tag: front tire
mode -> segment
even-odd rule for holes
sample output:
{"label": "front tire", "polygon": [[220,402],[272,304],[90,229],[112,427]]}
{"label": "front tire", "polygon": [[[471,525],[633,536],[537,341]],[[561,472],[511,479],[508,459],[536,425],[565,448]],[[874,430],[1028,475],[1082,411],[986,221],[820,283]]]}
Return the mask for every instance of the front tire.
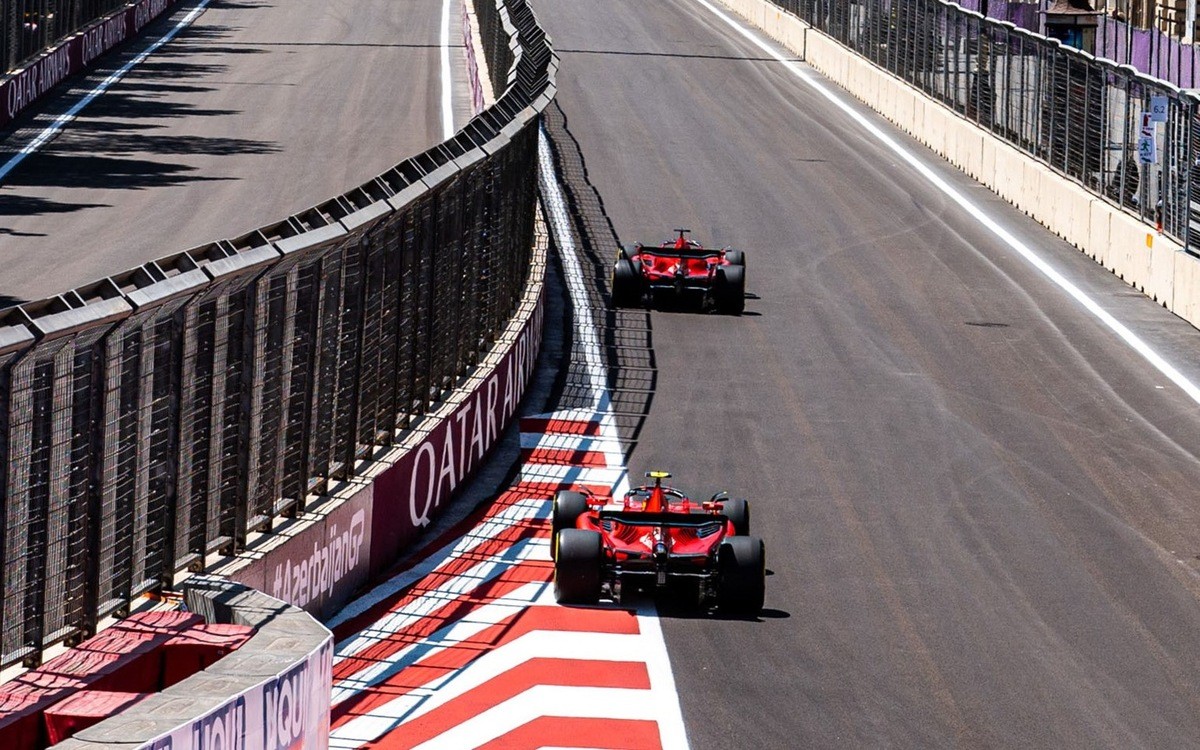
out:
{"label": "front tire", "polygon": [[554,588],[556,600],[562,604],[589,604],[597,602],[600,596],[603,553],[601,535],[595,531],[575,529],[565,529],[557,533],[557,545],[558,555],[555,561]]}
{"label": "front tire", "polygon": [[552,559],[557,559],[557,544],[558,534],[561,530],[574,528],[578,518],[588,510],[587,496],[578,492],[563,490],[556,493],[552,507],[552,514],[551,555]]}
{"label": "front tire", "polygon": [[718,593],[718,606],[722,612],[740,616],[753,616],[761,612],[765,599],[765,546],[760,538],[749,536],[729,537],[722,543],[718,557],[720,579]]}
{"label": "front tire", "polygon": [[736,536],[748,536],[750,528],[750,521],[748,501],[741,498],[728,499],[722,503],[721,513],[727,517],[734,527]]}

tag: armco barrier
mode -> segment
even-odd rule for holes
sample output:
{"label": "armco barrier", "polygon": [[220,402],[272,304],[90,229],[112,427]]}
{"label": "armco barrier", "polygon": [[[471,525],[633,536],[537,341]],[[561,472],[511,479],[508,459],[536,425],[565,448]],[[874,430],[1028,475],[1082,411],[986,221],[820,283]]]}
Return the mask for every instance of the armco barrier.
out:
{"label": "armco barrier", "polygon": [[212,577],[192,577],[184,589],[187,608],[204,615],[207,621],[255,626],[256,632],[246,644],[201,672],[139,702],[135,708],[109,718],[54,746],[60,750],[97,750],[122,747],[152,750],[211,750],[215,748],[237,748],[241,750],[325,750],[329,743],[329,707],[331,702],[333,635],[307,613],[243,585]]}
{"label": "armco barrier", "polygon": [[[144,27],[176,4],[180,0],[138,0],[117,11],[89,23],[76,33],[56,43],[28,62],[20,69],[0,79],[0,127],[7,125],[15,116],[69,76],[89,68],[96,59],[138,33]],[[37,27],[37,23],[16,18],[16,9],[21,3],[6,3],[0,25],[11,32],[10,38],[16,38],[22,25]],[[57,9],[52,6],[39,9],[29,8],[31,14],[53,20],[67,18],[72,2],[60,2]]]}
{"label": "armco barrier", "polygon": [[[244,550],[250,541],[328,504],[325,496],[358,482],[390,451],[411,446],[415,471],[423,471],[425,436],[446,451],[445,435],[474,424],[463,394],[475,393],[473,380],[519,314],[532,315],[528,295],[542,268],[533,261],[537,130],[541,113],[553,97],[557,59],[525,0],[474,0],[490,77],[500,97],[451,139],[336,198],[244,236],[179,253],[56,297],[0,311],[0,462],[4,496],[0,533],[7,586],[0,594],[0,663],[37,664],[46,645],[88,636],[102,617],[124,613],[135,596],[174,584],[179,572],[202,569]],[[305,597],[313,611],[325,611],[365,573],[356,545],[375,547],[381,499],[372,487],[369,535],[359,542],[357,510],[332,515],[303,542],[308,553],[276,552],[275,568],[262,563],[260,581],[271,591],[279,572],[279,591]],[[394,550],[412,534],[388,528],[381,543]],[[382,485],[403,489],[399,468]],[[439,480],[430,508],[436,508],[447,484]],[[346,583],[328,584],[329,571],[348,576]],[[519,390],[523,383],[497,381],[498,387]]]}
{"label": "armco barrier", "polygon": [[885,70],[875,66],[790,13],[769,13],[776,5],[768,0],[721,0],[746,20],[762,19],[764,32],[804,56],[804,60],[939,154],[1174,313],[1200,328],[1200,257],[1185,252],[1180,242],[1157,231],[1135,216],[976,125]]}

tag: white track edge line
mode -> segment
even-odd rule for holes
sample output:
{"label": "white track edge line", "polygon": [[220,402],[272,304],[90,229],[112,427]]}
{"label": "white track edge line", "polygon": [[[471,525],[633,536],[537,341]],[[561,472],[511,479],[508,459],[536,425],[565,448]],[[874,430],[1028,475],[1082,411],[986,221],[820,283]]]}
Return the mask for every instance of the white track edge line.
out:
{"label": "white track edge line", "polygon": [[[574,312],[576,330],[594,330],[592,311],[582,293],[585,283],[575,244],[565,220],[567,207],[554,167],[548,136],[543,125],[539,134],[539,180],[543,198],[552,210],[545,211],[547,223],[559,247],[566,284]],[[638,612],[645,637],[653,641],[662,658],[650,662],[653,693],[665,696],[660,704],[664,710],[655,716],[664,748],[686,750],[689,746],[668,650],[654,608],[650,607]],[[598,343],[585,343],[588,374],[593,390],[595,409],[601,416],[601,436],[615,439],[619,437],[616,427],[607,386],[607,375],[602,367]],[[628,489],[628,475],[622,459],[622,475],[613,490],[614,497],[621,497]]]}
{"label": "white track edge line", "polygon": [[1002,226],[999,222],[961,193],[906,148],[801,67],[777,51],[767,42],[706,0],[693,1],[706,8],[747,40],[785,66],[788,70],[852,119],[922,176],[941,193],[957,204],[981,225],[1012,249],[1108,328],[1137,353],[1195,402],[1200,404],[1200,389],[1154,349],[1028,246]]}
{"label": "white track edge line", "polygon": [[[540,183],[544,199],[554,209],[546,212],[546,222],[561,250],[560,257],[568,291],[574,311],[576,334],[595,330],[595,323],[588,301],[580,295],[585,283],[575,244],[569,228],[565,223],[567,204],[559,186],[547,135],[543,127],[539,134],[539,162]],[[581,336],[581,342],[595,413],[600,416],[600,437],[620,440],[611,405],[611,399],[607,386],[607,374],[600,364],[603,360],[597,340]],[[616,468],[622,473],[611,489],[614,497],[623,496],[629,487],[627,468],[623,462]]]}
{"label": "white track edge line", "polygon": [[115,72],[107,77],[65,113],[58,116],[30,142],[0,167],[0,180],[2,180],[26,158],[40,149],[69,123],[87,106],[152,54],[175,38],[179,32],[191,25],[209,4],[211,0],[201,0],[200,3],[162,37]]}
{"label": "white track edge line", "polygon": [[452,102],[452,79],[450,45],[450,25],[452,0],[443,0],[440,36],[441,85],[443,140],[449,140],[455,133]]}

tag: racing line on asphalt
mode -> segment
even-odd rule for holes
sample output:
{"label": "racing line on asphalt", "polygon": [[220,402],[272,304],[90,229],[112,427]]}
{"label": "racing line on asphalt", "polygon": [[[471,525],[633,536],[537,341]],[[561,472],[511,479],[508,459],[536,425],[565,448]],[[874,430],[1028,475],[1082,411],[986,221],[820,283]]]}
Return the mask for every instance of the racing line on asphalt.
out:
{"label": "racing line on asphalt", "polygon": [[790,72],[861,126],[868,133],[910,166],[933,187],[958,205],[982,226],[993,234],[1068,295],[1198,404],[1200,404],[1200,388],[1149,345],[1031,248],[1006,229],[994,218],[951,185],[911,152],[805,70],[779,52],[770,44],[707,0],[692,0],[716,16],[733,30],[784,66]]}

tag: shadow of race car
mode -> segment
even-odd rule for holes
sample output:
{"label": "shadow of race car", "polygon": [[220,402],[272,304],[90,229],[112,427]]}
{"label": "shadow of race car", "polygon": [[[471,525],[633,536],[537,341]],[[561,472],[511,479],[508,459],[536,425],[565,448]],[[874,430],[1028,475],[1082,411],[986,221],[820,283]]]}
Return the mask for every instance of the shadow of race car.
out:
{"label": "shadow of race car", "polygon": [[762,610],[765,592],[765,551],[762,539],[749,535],[749,507],[747,501],[719,492],[706,502],[695,502],[677,489],[662,484],[671,474],[654,471],[646,474],[654,483],[631,489],[621,501],[606,505],[604,499],[574,491],[559,491],[553,500],[551,552],[555,562],[554,587],[559,603],[590,604],[607,597],[618,603],[631,589],[652,594],[669,590],[677,595],[691,597],[702,610],[714,607],[727,614],[754,615]]}
{"label": "shadow of race car", "polygon": [[745,257],[743,252],[732,248],[708,249],[686,237],[690,229],[676,229],[678,237],[663,243],[657,248],[645,246],[639,243],[621,249],[613,269],[612,286],[613,304],[618,307],[637,307],[647,303],[656,304],[668,298],[678,301],[695,298],[703,308],[714,307],[722,313],[739,314],[744,310],[745,294]]}

